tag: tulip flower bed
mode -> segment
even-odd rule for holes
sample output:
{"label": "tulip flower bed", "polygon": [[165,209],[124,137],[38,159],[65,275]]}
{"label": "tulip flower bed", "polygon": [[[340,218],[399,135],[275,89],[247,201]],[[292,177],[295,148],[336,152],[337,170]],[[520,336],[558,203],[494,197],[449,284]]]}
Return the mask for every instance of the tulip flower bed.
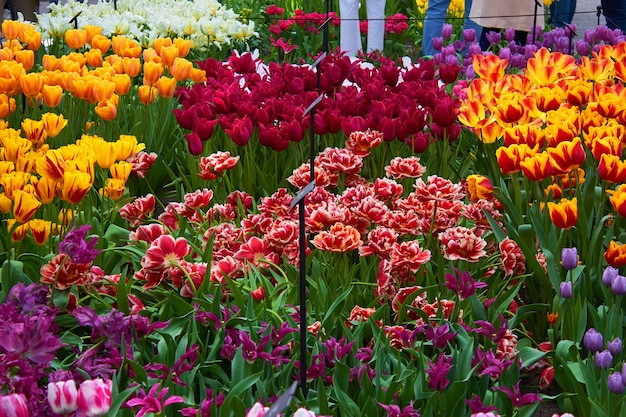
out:
{"label": "tulip flower bed", "polygon": [[[164,34],[156,28],[139,40],[114,34],[96,21],[58,33],[26,23],[4,21],[1,29],[8,41],[0,51],[0,387],[0,416],[261,416],[300,377],[306,360],[306,388],[300,387],[283,413],[298,416],[533,416],[546,402],[576,416],[622,416],[626,383],[624,328],[626,179],[623,144],[626,133],[626,43],[589,45],[588,55],[574,57],[534,45],[518,70],[500,55],[481,53],[464,60],[448,51],[426,62],[371,54],[355,60],[331,52],[316,68],[271,60],[249,52],[232,51],[225,60],[207,56],[188,33]],[[298,194],[310,183],[312,153],[315,184],[302,205],[308,246],[300,248]],[[301,322],[299,271],[301,253],[306,253],[306,322]],[[41,20],[43,28],[62,10],[80,5],[71,1]],[[303,113],[321,95],[313,118]]]}

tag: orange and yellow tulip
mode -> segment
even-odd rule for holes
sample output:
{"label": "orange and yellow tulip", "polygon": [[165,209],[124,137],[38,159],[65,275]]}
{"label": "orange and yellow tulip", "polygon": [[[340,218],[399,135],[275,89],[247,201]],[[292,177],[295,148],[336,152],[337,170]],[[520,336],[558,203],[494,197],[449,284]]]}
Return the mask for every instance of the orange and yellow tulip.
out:
{"label": "orange and yellow tulip", "polygon": [[520,167],[526,177],[532,181],[541,181],[553,175],[554,169],[552,165],[552,161],[550,155],[546,152],[542,152],[530,157],[528,157],[520,161]]}
{"label": "orange and yellow tulip", "polygon": [[171,98],[174,94],[177,83],[176,79],[163,76],[161,76],[156,85],[159,95],[164,98]]}
{"label": "orange and yellow tulip", "polygon": [[616,184],[626,181],[626,162],[616,155],[606,154],[602,154],[598,166],[598,174],[601,179],[608,182]]}
{"label": "orange and yellow tulip", "polygon": [[36,121],[29,118],[22,120],[21,127],[22,125],[22,130],[27,139],[33,143],[33,149],[36,150],[40,149],[45,142],[48,136],[44,124],[42,120]]}
{"label": "orange and yellow tulip", "polygon": [[151,62],[145,62],[143,66],[144,75],[143,76],[143,85],[154,85],[158,81],[162,74],[163,70],[163,65],[159,63]]}
{"label": "orange and yellow tulip", "polygon": [[34,176],[31,180],[31,184],[32,184],[35,190],[35,194],[40,201],[44,204],[50,204],[54,199],[57,193],[57,182],[51,178],[45,177],[38,178]]}
{"label": "orange and yellow tulip", "polygon": [[8,231],[11,233],[11,238],[13,242],[20,242],[25,238],[29,228],[27,224],[18,224],[15,219],[8,219],[7,224]]}
{"label": "orange and yellow tulip", "polygon": [[0,212],[6,214],[10,213],[13,203],[13,202],[10,198],[6,196],[4,192],[0,193]]}
{"label": "orange and yellow tulip", "polygon": [[161,48],[160,52],[157,52],[161,58],[162,64],[166,67],[171,67],[173,63],[175,58],[179,57],[179,52],[176,46],[171,45],[169,46],[165,46]]}
{"label": "orange and yellow tulip", "polygon": [[[103,33],[103,29],[101,26],[95,25],[86,25],[82,28],[85,32],[86,38],[86,43],[87,43],[93,46],[92,43],[95,36],[100,35]],[[103,53],[105,52],[104,50]]]}
{"label": "orange and yellow tulip", "polygon": [[115,91],[116,94],[122,96],[126,95],[130,91],[131,81],[131,77],[126,74],[117,74],[112,77],[112,81],[116,84]]}
{"label": "orange and yellow tulip", "polygon": [[562,199],[559,203],[549,202],[547,203],[550,217],[555,226],[562,229],[569,229],[576,225],[578,217],[577,197],[575,197],[570,200],[566,199]]}
{"label": "orange and yellow tulip", "polygon": [[56,85],[44,85],[42,88],[42,95],[44,104],[49,108],[53,108],[57,107],[60,103],[63,96],[63,87]]}
{"label": "orange and yellow tulip", "polygon": [[38,246],[42,246],[47,243],[52,229],[52,224],[50,221],[39,219],[33,219],[28,222],[28,227],[32,235],[35,242]]}
{"label": "orange and yellow tulip", "polygon": [[153,47],[157,54],[160,55],[163,47],[167,47],[173,45],[173,42],[171,38],[167,37],[165,38],[158,38],[153,41]]}
{"label": "orange and yellow tulip", "polygon": [[58,182],[63,180],[66,168],[66,163],[61,151],[59,150],[50,150],[43,156],[37,160],[36,169],[37,173],[42,176]]}
{"label": "orange and yellow tulip", "polygon": [[123,58],[121,61],[123,72],[132,78],[136,77],[141,71],[141,61],[137,58]]}
{"label": "orange and yellow tulip", "polygon": [[118,180],[122,181],[125,183],[128,179],[132,171],[132,164],[128,162],[124,161],[119,161],[121,162],[116,163],[111,166],[110,171],[112,178]]}
{"label": "orange and yellow tulip", "polygon": [[13,40],[18,38],[21,28],[22,23],[18,21],[10,20],[5,20],[2,22],[1,29],[2,33],[7,40]]}
{"label": "orange and yellow tulip", "polygon": [[119,161],[123,161],[134,155],[139,152],[145,149],[145,144],[138,142],[136,137],[132,135],[120,135],[120,136],[117,142],[119,146],[118,147],[118,154],[116,158]]}
{"label": "orange and yellow tulip", "polygon": [[23,65],[24,69],[27,71],[31,70],[34,66],[35,60],[35,56],[34,51],[30,50],[15,51],[15,58],[14,56],[15,61]]}
{"label": "orange and yellow tulip", "polygon": [[79,204],[90,190],[92,186],[92,183],[90,175],[86,173],[78,171],[66,171],[63,180],[60,198],[65,201],[71,204]]}
{"label": "orange and yellow tulip", "polygon": [[493,185],[489,179],[489,178],[476,174],[470,174],[466,179],[467,187],[467,191],[470,201],[475,202],[481,199],[488,200],[493,200]]}
{"label": "orange and yellow tulip", "polygon": [[34,195],[22,190],[16,190],[14,196],[13,212],[13,216],[17,222],[24,224],[30,220],[34,215],[42,204]]}
{"label": "orange and yellow tulip", "polygon": [[546,149],[550,156],[552,167],[556,170],[554,173],[560,172],[561,173],[566,173],[579,167],[585,162],[586,157],[586,153],[581,141],[580,137],[576,137],[571,141],[566,141],[558,143],[556,147],[550,147]]}
{"label": "orange and yellow tulip", "polygon": [[60,115],[53,113],[47,112],[49,113],[44,113],[41,117],[44,127],[47,133],[48,137],[53,138],[57,136],[68,124],[68,120],[64,118],[62,114]]}
{"label": "orange and yellow tulip", "polygon": [[626,265],[626,244],[619,244],[612,240],[604,254],[604,257],[608,264],[616,268],[620,268]]}
{"label": "orange and yellow tulip", "polygon": [[500,59],[497,55],[493,54],[479,55],[481,54],[475,54],[472,58],[472,62],[474,71],[481,79],[485,79],[489,81],[496,82],[504,77],[504,73],[509,63],[507,60]]}
{"label": "orange and yellow tulip", "polygon": [[102,35],[97,34],[99,35],[94,35],[91,41],[92,50],[93,49],[97,49],[101,51],[103,55],[104,54],[110,49],[111,45],[111,40],[108,38]]}
{"label": "orange and yellow tulip", "polygon": [[29,98],[33,98],[39,94],[42,90],[43,85],[45,80],[41,73],[28,73],[20,76],[20,86],[22,91],[25,96]]}
{"label": "orange and yellow tulip", "polygon": [[125,191],[125,181],[113,178],[109,178],[107,181],[106,186],[99,192],[103,195],[115,201],[119,200],[123,195]]}
{"label": "orange and yellow tulip", "polygon": [[178,50],[178,55],[181,59],[182,58],[186,57],[189,53],[192,45],[190,39],[177,38],[173,40],[173,44],[175,45]]}
{"label": "orange and yellow tulip", "polygon": [[532,148],[525,144],[514,144],[507,147],[501,147],[496,150],[496,157],[502,174],[506,175],[518,172],[521,170],[521,161],[533,156],[537,154],[539,149],[538,145]]}
{"label": "orange and yellow tulip", "polygon": [[607,193],[610,195],[609,200],[615,211],[622,217],[626,217],[626,184],[621,184],[617,190],[607,190]]}
{"label": "orange and yellow tulip", "polygon": [[191,62],[184,58],[177,57],[174,61],[172,65],[169,69],[170,75],[180,82],[184,81],[190,77],[193,66]]}

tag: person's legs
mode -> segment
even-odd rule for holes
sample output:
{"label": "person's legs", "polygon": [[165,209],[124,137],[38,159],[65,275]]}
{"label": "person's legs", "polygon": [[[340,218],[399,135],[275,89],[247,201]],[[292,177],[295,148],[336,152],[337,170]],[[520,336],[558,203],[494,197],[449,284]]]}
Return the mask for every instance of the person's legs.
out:
{"label": "person's legs", "polygon": [[440,37],[442,33],[442,29],[446,19],[448,7],[450,3],[450,0],[430,0],[427,8],[425,20],[423,26],[422,55],[427,56],[435,55],[435,51],[431,40],[435,37]]}
{"label": "person's legs", "polygon": [[622,0],[602,0],[601,2],[603,14],[604,14],[608,27],[612,29],[620,29],[626,33],[626,3]]}
{"label": "person's legs", "polygon": [[362,49],[362,45],[359,24],[359,15],[358,11],[359,5],[359,0],[340,0],[339,4],[340,18],[340,48],[342,52],[346,52],[350,56],[355,56],[358,50]]}
{"label": "person's legs", "polygon": [[575,12],[576,6],[576,0],[559,0],[551,4],[550,9],[550,13],[552,24],[556,27],[565,27],[566,24],[571,24]]}
{"label": "person's legs", "polygon": [[367,52],[378,50],[379,51],[383,51],[384,47],[384,42],[385,10],[386,0],[367,0],[366,3],[368,23],[367,46]]}

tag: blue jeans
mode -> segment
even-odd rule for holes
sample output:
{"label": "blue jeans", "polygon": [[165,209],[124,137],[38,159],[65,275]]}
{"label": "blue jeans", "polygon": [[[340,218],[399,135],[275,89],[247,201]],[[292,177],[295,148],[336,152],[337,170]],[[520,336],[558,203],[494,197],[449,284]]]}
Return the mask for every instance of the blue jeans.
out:
{"label": "blue jeans", "polygon": [[551,4],[550,9],[551,23],[556,27],[565,27],[565,24],[571,24],[575,12],[576,6],[576,0],[559,0]]}
{"label": "blue jeans", "polygon": [[[440,37],[442,33],[442,29],[447,17],[447,10],[451,0],[429,0],[423,27],[422,56],[432,56],[436,52],[433,47],[432,40],[435,37]],[[473,29],[476,31],[477,39],[479,39],[481,31],[481,27],[477,24],[469,19],[469,15],[472,3],[472,0],[465,0],[465,10],[464,29]]]}
{"label": "blue jeans", "polygon": [[601,2],[602,8],[608,27],[612,29],[620,29],[626,34],[626,2],[623,0],[602,0]]}

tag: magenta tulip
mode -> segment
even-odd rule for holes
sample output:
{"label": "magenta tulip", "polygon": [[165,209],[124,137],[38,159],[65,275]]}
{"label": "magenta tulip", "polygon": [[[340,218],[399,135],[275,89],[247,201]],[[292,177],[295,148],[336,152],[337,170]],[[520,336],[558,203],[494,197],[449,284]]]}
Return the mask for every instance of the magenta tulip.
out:
{"label": "magenta tulip", "polygon": [[87,380],[81,383],[78,394],[77,406],[89,417],[101,417],[108,413],[111,405],[111,394],[112,380],[103,381],[100,377],[92,380]]}
{"label": "magenta tulip", "polygon": [[48,385],[48,400],[50,407],[55,414],[66,414],[75,411],[77,407],[78,392],[74,380],[51,382]]}
{"label": "magenta tulip", "polygon": [[27,406],[26,399],[23,394],[17,394],[1,395],[0,393],[0,417],[29,417],[29,411]]}

